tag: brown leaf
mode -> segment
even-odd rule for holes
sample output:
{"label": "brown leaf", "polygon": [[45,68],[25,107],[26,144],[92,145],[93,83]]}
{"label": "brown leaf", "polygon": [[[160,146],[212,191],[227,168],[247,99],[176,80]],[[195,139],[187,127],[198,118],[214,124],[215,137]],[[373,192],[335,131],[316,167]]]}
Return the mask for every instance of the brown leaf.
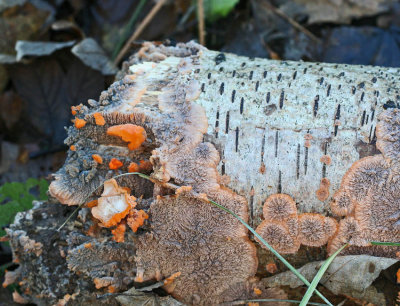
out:
{"label": "brown leaf", "polygon": [[31,124],[44,135],[46,140],[52,145],[58,145],[62,144],[66,134],[64,130],[64,126],[68,126],[72,117],[70,113],[70,107],[77,104],[84,103],[90,98],[98,98],[100,93],[104,88],[104,77],[98,72],[84,65],[76,58],[69,54],[64,58],[55,56],[38,59],[28,65],[20,64],[10,65],[9,70],[10,76],[15,87],[18,93],[27,103],[25,110]]}

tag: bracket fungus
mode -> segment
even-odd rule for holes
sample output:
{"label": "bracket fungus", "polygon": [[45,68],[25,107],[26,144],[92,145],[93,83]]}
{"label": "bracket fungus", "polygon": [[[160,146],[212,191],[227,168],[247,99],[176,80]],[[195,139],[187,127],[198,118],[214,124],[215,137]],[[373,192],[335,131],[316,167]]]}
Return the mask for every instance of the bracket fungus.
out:
{"label": "bracket fungus", "polygon": [[[93,100],[70,109],[75,118],[64,143],[70,147],[64,166],[55,173],[49,191],[53,202],[57,201],[64,205],[42,205],[18,216],[8,232],[17,260],[21,261],[21,272],[34,287],[32,295],[23,294],[31,302],[54,304],[67,296],[77,294],[76,299],[88,304],[97,303],[99,293],[104,295],[104,304],[118,303],[112,294],[161,282],[164,290],[181,302],[188,304],[210,305],[251,298],[285,297],[279,289],[265,288],[256,278],[258,264],[257,249],[244,226],[230,214],[210,204],[210,199],[229,209],[246,222],[257,219],[253,214],[268,195],[263,208],[264,221],[255,230],[280,253],[295,254],[302,245],[320,247],[328,243],[330,253],[346,241],[365,249],[366,238],[387,241],[399,241],[399,196],[398,179],[399,110],[389,110],[380,116],[380,124],[377,128],[378,146],[382,154],[357,161],[343,178],[341,189],[335,193],[331,211],[344,218],[338,223],[332,218],[324,216],[328,211],[321,202],[329,198],[329,187],[334,192],[340,178],[335,150],[321,149],[330,132],[322,131],[331,103],[322,103],[310,118],[308,104],[293,98],[299,93],[289,91],[305,81],[326,72],[310,63],[296,79],[297,70],[301,63],[267,63],[271,69],[265,69],[250,61],[237,63],[237,56],[226,54],[226,61],[233,57],[236,65],[229,69],[230,80],[220,80],[210,73],[227,73],[228,67],[223,64],[215,70],[215,53],[191,42],[172,46],[148,43],[124,65],[119,79],[101,94],[98,102]],[[284,161],[282,152],[294,148],[297,154],[288,175],[276,167]],[[73,209],[67,206],[86,204],[74,222],[68,222],[58,233],[54,230]],[[257,138],[245,139],[242,128],[247,125],[255,127]],[[255,166],[254,189],[247,176],[239,171]],[[311,176],[314,183],[308,191],[299,176],[304,174],[306,183]],[[264,93],[261,99],[253,101],[245,92]],[[295,66],[295,74],[280,75],[280,70]],[[262,102],[274,107],[272,113],[262,111]],[[275,263],[269,263],[266,270],[272,274],[278,269]],[[350,120],[343,115],[341,119],[344,134]],[[250,165],[246,162],[261,156],[261,164]],[[272,89],[261,87],[279,80],[283,81]],[[307,110],[303,118],[285,115]],[[320,182],[314,178],[323,166],[323,177]],[[292,87],[282,89],[285,79],[290,79]],[[151,176],[149,180],[131,172],[139,172]],[[344,89],[351,82],[341,80]],[[301,153],[304,158],[304,171],[301,166]],[[253,125],[248,124],[252,118],[258,119]],[[344,143],[338,136],[336,146]],[[276,159],[269,164],[268,156]],[[225,103],[227,91],[230,103]],[[280,193],[270,195],[272,189]]]}
{"label": "bracket fungus", "polygon": [[391,257],[395,258],[400,247],[372,245],[368,242],[374,241],[387,242],[400,242],[400,190],[399,186],[400,180],[399,172],[400,142],[400,109],[388,109],[379,115],[376,130],[377,141],[376,146],[382,153],[374,156],[365,157],[355,162],[343,177],[339,190],[335,194],[330,208],[336,215],[345,217],[339,224],[339,230],[329,245],[328,250],[332,254],[342,243],[349,242],[352,246],[345,251],[349,253],[360,253],[381,256]]}
{"label": "bracket fungus", "polygon": [[263,208],[264,219],[256,229],[257,233],[279,252],[286,254],[292,254],[297,252],[301,244],[308,246],[319,247],[325,245],[335,233],[337,229],[337,222],[332,218],[324,216],[320,214],[310,213],[303,213],[298,215],[295,201],[289,195],[283,194],[272,194],[265,202]]}
{"label": "bracket fungus", "polygon": [[[75,113],[87,123],[78,129],[69,129],[66,144],[76,146],[79,150],[71,151],[63,168],[56,173],[49,189],[51,195],[64,204],[73,205],[81,204],[89,197],[96,198],[99,194],[92,194],[93,190],[106,178],[103,193],[91,209],[92,215],[106,227],[117,226],[112,231],[116,242],[123,242],[127,234],[135,241],[136,282],[162,279],[179,272],[179,276],[163,288],[183,302],[194,304],[206,304],[230,301],[244,293],[230,289],[236,286],[245,288],[247,280],[255,275],[257,267],[256,247],[250,240],[246,229],[236,219],[208,203],[204,194],[233,211],[243,219],[248,220],[247,202],[243,197],[220,185],[221,178],[216,168],[219,162],[219,154],[211,143],[203,142],[203,137],[207,130],[208,123],[203,109],[192,101],[197,99],[201,91],[198,82],[191,80],[190,74],[196,67],[196,53],[201,51],[201,46],[187,44],[188,50],[185,60],[180,64],[168,83],[155,81],[149,76],[157,62],[150,65],[141,63],[134,77],[127,76],[112,85],[109,90],[101,95],[99,103],[92,103],[94,109],[84,106],[74,109]],[[110,169],[118,169],[121,173],[136,172],[146,172],[162,183],[157,185],[135,175],[120,177],[116,182]],[[141,198],[150,204],[143,210],[135,210],[135,197]],[[179,188],[176,192],[161,184],[170,181],[189,188]],[[140,232],[136,231],[148,218],[150,227]],[[132,196],[120,186],[129,186],[135,196]],[[133,231],[125,233],[126,225]],[[146,54],[146,45],[141,53]]]}

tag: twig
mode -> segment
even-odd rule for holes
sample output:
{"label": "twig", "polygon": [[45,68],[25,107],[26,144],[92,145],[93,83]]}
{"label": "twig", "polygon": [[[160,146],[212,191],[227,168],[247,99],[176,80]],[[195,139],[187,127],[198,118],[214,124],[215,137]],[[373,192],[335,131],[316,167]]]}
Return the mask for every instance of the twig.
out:
{"label": "twig", "polygon": [[204,4],[203,0],[197,0],[197,4],[198,20],[199,39],[200,44],[204,46],[205,46],[205,30],[204,11]]}
{"label": "twig", "polygon": [[146,27],[151,21],[165,3],[168,0],[161,0],[156,3],[156,4],[147,15],[143,21],[140,24],[121,50],[114,61],[114,65],[119,65],[118,64],[129,49],[133,41],[135,41]]}
{"label": "twig", "polygon": [[118,53],[126,40],[128,38],[129,34],[133,28],[133,27],[137,20],[147,0],[140,0],[140,1],[132,15],[128,23],[125,28],[122,36],[115,49],[112,55],[112,59],[114,60],[118,54]]}
{"label": "twig", "polygon": [[268,0],[265,0],[261,3],[264,5],[274,13],[284,19],[288,22],[294,27],[305,34],[306,35],[311,39],[317,43],[321,43],[321,40],[308,30],[290,17],[286,15],[283,11],[275,7],[268,2]]}

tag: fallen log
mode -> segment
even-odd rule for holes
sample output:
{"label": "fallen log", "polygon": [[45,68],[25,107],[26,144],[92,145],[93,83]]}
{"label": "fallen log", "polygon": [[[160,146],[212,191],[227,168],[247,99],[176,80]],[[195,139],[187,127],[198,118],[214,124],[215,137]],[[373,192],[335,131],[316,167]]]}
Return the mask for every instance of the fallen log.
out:
{"label": "fallen log", "polygon": [[[20,213],[8,231],[15,258],[20,264],[19,272],[25,300],[41,304],[66,303],[74,298],[87,303],[119,304],[117,295],[133,287],[138,288],[153,281],[162,282],[163,289],[181,302],[189,304],[216,304],[257,297],[284,297],[282,289],[271,289],[258,278],[268,275],[264,267],[274,257],[250,238],[246,228],[230,215],[209,204],[210,199],[230,209],[253,227],[275,248],[298,266],[326,257],[326,247],[330,254],[345,243],[351,243],[346,254],[365,254],[395,258],[399,247],[371,246],[370,241],[400,241],[400,191],[398,187],[400,143],[399,70],[392,68],[278,61],[246,58],[208,50],[194,43],[171,46],[146,43],[125,65],[119,79],[97,100],[72,108],[75,119],[65,143],[71,147],[65,164],[56,174],[48,192],[59,203],[70,205],[88,204],[80,212],[77,220],[69,222],[60,232],[55,230],[72,210],[64,205],[43,203],[26,213]],[[151,180],[136,175],[114,176],[129,172],[141,172],[150,176]],[[285,268],[276,263],[281,271]]]}

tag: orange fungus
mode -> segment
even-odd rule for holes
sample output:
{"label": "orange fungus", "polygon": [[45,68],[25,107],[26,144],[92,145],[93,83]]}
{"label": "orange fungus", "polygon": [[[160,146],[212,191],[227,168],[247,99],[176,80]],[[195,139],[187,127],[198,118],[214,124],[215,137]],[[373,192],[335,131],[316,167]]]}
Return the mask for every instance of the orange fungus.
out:
{"label": "orange fungus", "polygon": [[139,171],[139,167],[138,164],[137,164],[133,162],[128,166],[128,172],[137,172]]}
{"label": "orange fungus", "polygon": [[74,123],[76,128],[79,129],[85,126],[86,125],[86,121],[82,119],[76,118]]}
{"label": "orange fungus", "polygon": [[101,126],[105,125],[105,123],[106,123],[104,118],[101,113],[97,112],[92,115],[94,116],[96,125],[100,125]]}
{"label": "orange fungus", "polygon": [[144,224],[144,220],[149,218],[147,217],[149,217],[147,213],[142,210],[136,211],[138,210],[131,210],[129,217],[127,218],[127,222],[129,226],[132,230],[134,232],[136,232],[138,228]]}
{"label": "orange fungus", "polygon": [[109,167],[111,170],[115,170],[118,169],[123,166],[123,163],[119,160],[115,158],[114,159],[113,157],[109,163]]}
{"label": "orange fungus", "polygon": [[143,127],[131,124],[124,124],[120,125],[116,125],[108,128],[107,130],[107,134],[113,136],[117,136],[121,137],[123,141],[128,142],[128,147],[130,150],[134,150],[140,147],[147,137],[146,132]]}
{"label": "orange fungus", "polygon": [[77,111],[79,111],[81,107],[82,106],[71,106],[71,113],[72,115],[76,115],[77,113]]}
{"label": "orange fungus", "polygon": [[126,225],[124,223],[120,223],[116,228],[111,231],[113,235],[113,240],[117,242],[124,242],[124,237],[126,229]]}
{"label": "orange fungus", "polygon": [[103,160],[101,156],[97,154],[93,154],[92,156],[93,160],[97,162],[98,164],[102,164],[103,162]]}
{"label": "orange fungus", "polygon": [[76,149],[75,145],[71,145],[70,148],[71,151],[76,151]]}

